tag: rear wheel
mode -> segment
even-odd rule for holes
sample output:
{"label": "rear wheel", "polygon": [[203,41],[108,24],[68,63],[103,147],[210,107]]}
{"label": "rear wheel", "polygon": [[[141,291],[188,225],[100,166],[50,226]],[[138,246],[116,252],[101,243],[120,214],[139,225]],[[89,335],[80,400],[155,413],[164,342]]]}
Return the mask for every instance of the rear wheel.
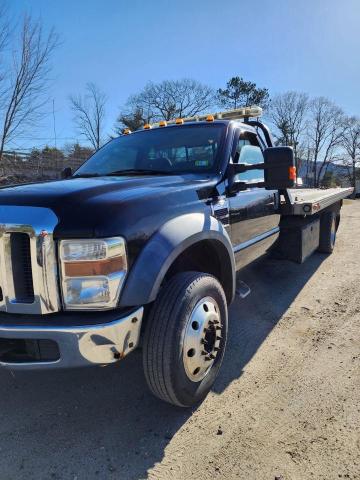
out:
{"label": "rear wheel", "polygon": [[334,212],[326,212],[321,215],[320,222],[320,233],[319,246],[318,251],[324,253],[332,253],[335,245],[337,228],[339,221],[340,217]]}
{"label": "rear wheel", "polygon": [[219,371],[225,350],[227,334],[227,306],[224,292],[218,280],[210,275],[194,272],[186,272],[175,275],[164,287],[155,302],[148,318],[144,337],[143,352],[143,362],[146,379],[152,393],[161,399],[178,406],[186,407],[191,406],[203,400],[211,388]]}

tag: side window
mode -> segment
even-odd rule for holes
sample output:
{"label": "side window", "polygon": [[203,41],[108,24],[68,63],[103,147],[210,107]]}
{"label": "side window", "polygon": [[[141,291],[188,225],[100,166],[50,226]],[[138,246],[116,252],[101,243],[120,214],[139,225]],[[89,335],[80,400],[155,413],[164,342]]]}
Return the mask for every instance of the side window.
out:
{"label": "side window", "polygon": [[[239,158],[238,163],[257,164],[264,163],[263,155],[257,139],[255,135],[247,134],[241,134],[237,145],[236,150],[239,154]],[[259,182],[264,181],[264,171],[261,169],[257,170],[250,170],[237,175],[237,180],[242,181],[257,181]]]}

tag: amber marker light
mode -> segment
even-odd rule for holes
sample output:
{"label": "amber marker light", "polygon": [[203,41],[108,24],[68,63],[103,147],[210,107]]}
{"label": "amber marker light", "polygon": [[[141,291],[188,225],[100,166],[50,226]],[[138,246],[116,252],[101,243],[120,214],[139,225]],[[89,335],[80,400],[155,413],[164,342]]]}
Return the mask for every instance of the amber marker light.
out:
{"label": "amber marker light", "polygon": [[123,131],[123,134],[126,135],[131,134],[132,133],[130,129],[129,128],[125,128]]}
{"label": "amber marker light", "polygon": [[208,122],[213,122],[214,120],[214,116],[212,115],[207,115],[206,120]]}
{"label": "amber marker light", "polygon": [[123,257],[116,257],[112,258],[94,261],[90,261],[68,262],[64,263],[64,272],[67,277],[96,276],[99,275],[108,275],[122,270],[126,268],[126,263]]}
{"label": "amber marker light", "polygon": [[152,128],[150,124],[145,124],[143,128],[146,130],[151,129]]}
{"label": "amber marker light", "polygon": [[167,122],[163,120],[164,121],[160,121],[159,123],[159,127],[166,127],[167,126]]}
{"label": "amber marker light", "polygon": [[175,122],[177,125],[181,125],[184,124],[184,120],[181,118],[177,118],[175,121]]}
{"label": "amber marker light", "polygon": [[289,169],[289,180],[291,180],[296,181],[297,177],[296,167],[294,166],[290,166]]}

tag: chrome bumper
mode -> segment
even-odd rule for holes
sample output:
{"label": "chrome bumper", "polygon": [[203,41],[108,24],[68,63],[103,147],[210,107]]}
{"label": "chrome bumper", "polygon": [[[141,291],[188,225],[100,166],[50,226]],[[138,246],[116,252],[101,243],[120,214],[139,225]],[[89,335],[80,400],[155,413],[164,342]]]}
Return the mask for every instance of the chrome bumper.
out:
{"label": "chrome bumper", "polygon": [[101,365],[113,363],[123,358],[137,347],[139,341],[143,312],[143,306],[130,314],[115,320],[110,323],[85,326],[64,327],[46,326],[10,326],[0,326],[0,339],[27,340],[51,340],[57,343],[59,351],[59,359],[55,361],[32,361],[26,362],[0,361],[0,366],[13,370],[56,368],[68,368],[95,365]]}

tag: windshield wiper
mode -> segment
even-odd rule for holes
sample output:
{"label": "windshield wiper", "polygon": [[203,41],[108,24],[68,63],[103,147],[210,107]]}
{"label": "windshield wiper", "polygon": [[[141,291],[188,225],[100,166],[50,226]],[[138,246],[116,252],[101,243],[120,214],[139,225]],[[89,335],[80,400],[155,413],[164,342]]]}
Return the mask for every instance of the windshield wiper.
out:
{"label": "windshield wiper", "polygon": [[127,169],[123,170],[115,171],[104,174],[104,176],[111,176],[132,175],[142,175],[146,174],[153,175],[171,175],[175,173],[170,171],[166,171],[147,169]]}
{"label": "windshield wiper", "polygon": [[73,175],[72,178],[89,178],[107,176],[115,176],[138,175],[172,175],[177,174],[177,172],[146,169],[127,169],[123,170],[115,171],[107,173],[81,173]]}
{"label": "windshield wiper", "polygon": [[101,176],[97,173],[77,173],[70,178],[86,178],[99,177]]}

